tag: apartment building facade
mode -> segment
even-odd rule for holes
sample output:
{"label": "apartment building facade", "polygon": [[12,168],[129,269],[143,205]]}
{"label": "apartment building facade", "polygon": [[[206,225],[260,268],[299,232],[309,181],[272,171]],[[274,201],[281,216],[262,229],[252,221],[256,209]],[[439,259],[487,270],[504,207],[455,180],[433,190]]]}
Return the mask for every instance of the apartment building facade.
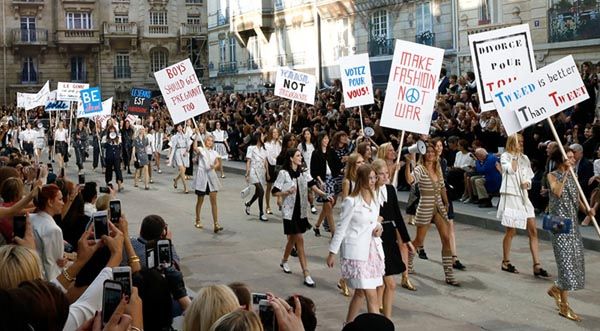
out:
{"label": "apartment building facade", "polygon": [[444,63],[450,74],[472,69],[467,35],[515,24],[530,23],[538,68],[572,53],[578,62],[600,60],[600,0],[431,0],[427,1],[393,0],[207,0],[208,14],[208,43],[210,84],[217,89],[244,91],[262,90],[266,84],[274,83],[276,67],[284,66],[316,75],[323,88],[339,77],[338,59],[343,56],[360,53],[369,53],[375,87],[385,87],[394,49],[394,39],[402,39],[446,49]]}
{"label": "apartment building facade", "polygon": [[203,0],[4,0],[2,9],[3,19],[2,44],[3,50],[1,66],[3,77],[1,94],[5,103],[15,102],[17,92],[35,92],[49,79],[53,89],[57,82],[84,82],[94,86],[101,86],[102,98],[114,97],[118,100],[127,100],[130,87],[143,87],[158,90],[153,72],[190,56],[201,81],[207,82],[207,16],[206,5]]}

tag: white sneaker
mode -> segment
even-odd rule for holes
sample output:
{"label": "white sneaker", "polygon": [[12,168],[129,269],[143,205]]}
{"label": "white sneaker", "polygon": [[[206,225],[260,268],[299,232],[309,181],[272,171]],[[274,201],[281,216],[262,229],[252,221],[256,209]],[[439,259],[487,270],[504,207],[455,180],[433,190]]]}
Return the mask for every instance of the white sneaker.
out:
{"label": "white sneaker", "polygon": [[282,262],[280,265],[281,268],[283,269],[284,273],[291,274],[292,272],[287,262]]}
{"label": "white sneaker", "polygon": [[314,281],[313,280],[310,275],[309,275],[305,277],[304,281],[304,285],[308,286],[309,287],[315,287],[316,285]]}
{"label": "white sneaker", "polygon": [[315,206],[311,206],[311,212],[312,214],[316,214],[317,212],[317,210]]}
{"label": "white sneaker", "polygon": [[269,220],[268,219],[266,215],[265,214],[261,214],[259,218],[260,220],[265,222]]}

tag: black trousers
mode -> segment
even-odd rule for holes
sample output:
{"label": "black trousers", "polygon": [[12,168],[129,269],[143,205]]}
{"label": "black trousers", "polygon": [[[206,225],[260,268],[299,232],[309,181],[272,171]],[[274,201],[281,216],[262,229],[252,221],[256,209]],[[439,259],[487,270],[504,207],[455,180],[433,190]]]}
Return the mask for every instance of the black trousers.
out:
{"label": "black trousers", "polygon": [[112,181],[113,173],[114,170],[116,176],[116,180],[119,182],[123,182],[122,172],[120,167],[121,159],[112,158],[110,159],[106,159],[105,162],[106,167],[105,176],[105,180],[106,184],[110,183]]}
{"label": "black trousers", "polygon": [[23,150],[29,157],[33,157],[34,153],[34,147],[33,143],[31,143],[23,142]]}

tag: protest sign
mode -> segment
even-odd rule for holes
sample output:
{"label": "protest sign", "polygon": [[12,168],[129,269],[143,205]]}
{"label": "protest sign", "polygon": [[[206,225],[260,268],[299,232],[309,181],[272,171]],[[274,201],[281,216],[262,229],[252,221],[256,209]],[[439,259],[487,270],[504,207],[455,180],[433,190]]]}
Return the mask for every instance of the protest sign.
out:
{"label": "protest sign", "polygon": [[201,114],[209,110],[209,107],[191,62],[189,58],[185,60],[154,73],[157,82],[159,86],[166,105],[175,124],[182,122],[188,119]]}
{"label": "protest sign", "polygon": [[387,94],[383,107],[380,125],[385,127],[428,135],[438,86],[438,79],[442,64],[444,53],[442,49],[396,39],[396,43],[387,86]]}
{"label": "protest sign", "polygon": [[72,83],[58,82],[57,89],[57,99],[64,101],[74,101],[76,102],[80,100],[80,91],[84,89],[88,89],[90,84],[76,83]]}
{"label": "protest sign", "polygon": [[[514,112],[522,129],[536,123],[577,104],[589,98],[586,88],[581,78],[572,56],[569,55],[530,74],[519,76],[518,80],[501,88],[494,93],[494,100],[499,112]],[[508,135],[512,134],[517,131],[507,131]]]}
{"label": "protest sign", "polygon": [[98,87],[93,87],[88,89],[84,89],[80,91],[81,98],[83,109],[85,114],[94,114],[102,112],[102,104],[100,90]]}
{"label": "protest sign", "polygon": [[344,103],[347,108],[371,104],[374,104],[374,95],[372,85],[371,74],[368,54],[364,53],[345,57],[340,59],[340,66],[341,78],[344,94]]}
{"label": "protest sign", "polygon": [[128,113],[143,116],[147,115],[149,112],[151,96],[151,91],[146,89],[132,88],[130,92],[130,96],[128,105],[127,109]]}
{"label": "protest sign", "polygon": [[24,108],[29,107],[29,105],[35,97],[37,93],[25,93],[17,92],[17,107],[20,108]]}
{"label": "protest sign", "polygon": [[[529,73],[536,70],[536,66],[530,32],[528,24],[522,24],[501,29],[484,32],[468,36],[471,55],[476,81],[481,111],[490,111],[495,109],[493,98],[494,91],[515,80],[524,73]],[[515,122],[508,123],[502,122],[506,126],[514,126]]]}
{"label": "protest sign", "polygon": [[26,106],[24,106],[25,110],[29,110],[40,106],[45,106],[48,96],[49,92],[50,94],[49,82],[48,80],[41,89],[37,93],[33,95]]}
{"label": "protest sign", "polygon": [[113,99],[112,97],[104,101],[102,101],[102,110],[101,112],[91,113],[86,113],[84,110],[83,104],[80,100],[77,105],[77,118],[93,118],[106,116],[110,117],[112,113],[112,107]]}
{"label": "protest sign", "polygon": [[60,100],[57,100],[57,92],[56,90],[49,92],[45,107],[45,111],[47,112],[56,111],[65,111],[69,110],[70,106],[69,102],[64,101]]}
{"label": "protest sign", "polygon": [[274,93],[277,96],[304,103],[313,105],[316,91],[316,80],[315,76],[285,68],[280,67],[277,71]]}

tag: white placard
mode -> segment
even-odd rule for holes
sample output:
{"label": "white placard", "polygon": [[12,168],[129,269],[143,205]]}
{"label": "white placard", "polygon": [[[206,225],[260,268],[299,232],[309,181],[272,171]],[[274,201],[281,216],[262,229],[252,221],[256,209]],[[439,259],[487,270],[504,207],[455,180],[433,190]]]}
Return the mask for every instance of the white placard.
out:
{"label": "white placard", "polygon": [[82,102],[78,102],[77,107],[77,118],[92,118],[108,116],[109,119],[111,117],[112,111],[113,97],[110,98],[104,101],[102,101],[102,111],[100,112],[90,113],[86,113],[84,110]]}
{"label": "white placard", "polygon": [[285,68],[280,67],[277,71],[274,94],[283,98],[313,105],[316,91],[316,80],[315,76]]}
{"label": "white placard", "polygon": [[395,48],[390,71],[387,88],[387,93],[383,107],[380,125],[385,127],[417,133],[428,134],[430,127],[438,86],[438,80],[442,64],[444,53],[443,49],[423,45],[401,40],[396,40]]}
{"label": "white placard", "polygon": [[57,92],[56,90],[49,92],[45,107],[45,111],[47,112],[58,111],[66,111],[70,109],[70,103],[67,101],[57,100]]}
{"label": "white placard", "polygon": [[372,85],[372,80],[368,53],[352,55],[340,59],[340,67],[342,86],[343,86],[344,104],[347,107],[354,107],[372,104],[374,103],[374,93]]}
{"label": "white placard", "polygon": [[28,105],[24,106],[25,110],[28,110],[33,109],[40,106],[45,106],[46,104],[47,99],[50,92],[49,84],[48,80],[41,89],[35,94],[33,96],[29,101]]}
{"label": "white placard", "polygon": [[17,107],[20,108],[24,108],[29,107],[29,105],[33,99],[36,95],[36,93],[25,93],[17,92]]}
{"label": "white placard", "polygon": [[77,102],[80,101],[80,91],[84,89],[88,89],[90,84],[80,83],[58,82],[57,89],[57,99],[65,101],[73,101]]}
{"label": "white placard", "polygon": [[[490,111],[496,109],[492,97],[496,90],[515,80],[524,73],[529,73],[536,70],[536,65],[529,27],[528,23],[505,28],[469,35],[469,46],[474,70],[481,110]],[[507,123],[503,122],[504,126],[513,126],[514,123]]]}
{"label": "white placard", "polygon": [[[517,81],[503,87],[494,93],[493,99],[499,112],[514,112],[521,127],[524,128],[541,121],[563,110],[573,106],[589,98],[585,85],[581,78],[573,57],[569,55],[532,73],[519,76]],[[517,131],[507,129],[507,134],[511,135]]]}
{"label": "white placard", "polygon": [[185,60],[154,73],[157,82],[160,88],[163,98],[175,124],[179,123],[208,111],[209,107],[202,89],[192,65],[189,58]]}

